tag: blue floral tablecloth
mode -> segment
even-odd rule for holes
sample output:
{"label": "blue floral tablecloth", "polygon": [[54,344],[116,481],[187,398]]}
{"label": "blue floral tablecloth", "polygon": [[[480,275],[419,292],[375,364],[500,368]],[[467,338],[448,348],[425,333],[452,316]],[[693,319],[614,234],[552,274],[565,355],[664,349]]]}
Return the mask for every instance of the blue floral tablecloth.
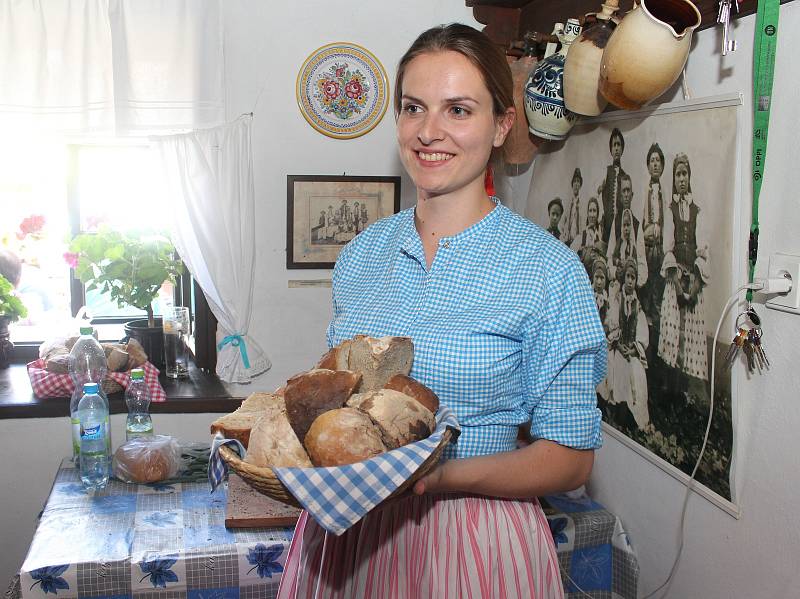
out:
{"label": "blue floral tablecloth", "polygon": [[212,495],[207,481],[148,485],[127,484],[112,480],[103,492],[92,497],[84,491],[77,472],[70,460],[63,460],[20,573],[22,598],[60,597],[67,598],[186,598],[190,599],[271,598],[275,596],[292,535],[293,528],[225,529],[226,492],[221,488]]}
{"label": "blue floral tablecloth", "polygon": [[619,518],[586,495],[574,498],[564,495],[551,495],[541,500],[551,531],[557,551],[566,599],[582,599],[588,595],[595,599],[636,599],[639,573],[639,565],[629,538]]}

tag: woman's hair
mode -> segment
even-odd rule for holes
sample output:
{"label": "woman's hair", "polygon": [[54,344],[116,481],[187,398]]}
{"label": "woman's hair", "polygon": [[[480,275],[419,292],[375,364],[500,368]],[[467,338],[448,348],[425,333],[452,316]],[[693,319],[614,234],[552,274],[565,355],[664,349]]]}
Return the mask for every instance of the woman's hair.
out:
{"label": "woman's hair", "polygon": [[648,150],[646,157],[646,165],[648,165],[652,154],[654,153],[658,155],[660,159],[662,167],[662,169],[665,164],[665,160],[663,152],[657,142],[652,144]]}
{"label": "woman's hair", "polygon": [[675,174],[678,166],[682,164],[686,166],[688,174],[688,181],[687,190],[690,194],[692,192],[691,185],[691,168],[688,157],[685,153],[678,153],[675,157],[673,163],[673,172],[672,170],[673,178],[673,196],[675,193]]}
{"label": "woman's hair", "polygon": [[434,27],[422,33],[412,44],[400,60],[396,76],[394,94],[394,104],[395,114],[399,115],[402,107],[403,81],[408,64],[415,58],[423,54],[450,51],[456,52],[464,56],[478,69],[493,100],[493,111],[496,116],[504,115],[506,110],[514,106],[512,75],[504,54],[487,36],[475,29],[463,24],[454,23]]}

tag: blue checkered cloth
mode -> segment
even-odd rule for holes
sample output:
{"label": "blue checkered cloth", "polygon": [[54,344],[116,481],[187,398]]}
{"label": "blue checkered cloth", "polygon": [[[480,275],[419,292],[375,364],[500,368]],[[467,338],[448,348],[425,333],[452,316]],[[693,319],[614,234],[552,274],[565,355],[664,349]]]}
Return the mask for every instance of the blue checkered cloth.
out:
{"label": "blue checkered cloth", "polygon": [[606,375],[607,343],[586,271],[575,253],[548,232],[498,203],[492,213],[457,235],[440,238],[433,263],[428,268],[422,242],[415,227],[413,207],[371,225],[342,249],[333,272],[333,317],[328,330],[329,347],[360,334],[411,337],[415,348],[411,376],[431,388],[443,404],[455,413],[461,428],[459,443],[448,447],[444,457],[452,459],[514,450],[519,424],[531,421],[531,435],[582,450],[601,446],[601,414],[597,406],[596,387]]}
{"label": "blue checkered cloth", "polygon": [[233,439],[226,439],[219,431],[213,436],[209,459],[208,468],[208,477],[212,494],[222,482],[227,479],[228,471],[228,466],[219,453],[219,448],[223,445],[228,445],[238,454],[241,459],[244,459],[246,455],[246,450],[240,441]]}
{"label": "blue checkered cloth", "polygon": [[453,433],[451,444],[458,437],[459,427],[456,417],[449,409],[442,407],[437,414],[437,424],[433,433],[427,438],[385,453],[368,460],[345,466],[322,468],[273,468],[275,474],[298,501],[323,528],[336,535],[340,535],[366,515],[372,509],[382,502],[404,482],[410,478],[438,446],[443,433],[449,428]]}

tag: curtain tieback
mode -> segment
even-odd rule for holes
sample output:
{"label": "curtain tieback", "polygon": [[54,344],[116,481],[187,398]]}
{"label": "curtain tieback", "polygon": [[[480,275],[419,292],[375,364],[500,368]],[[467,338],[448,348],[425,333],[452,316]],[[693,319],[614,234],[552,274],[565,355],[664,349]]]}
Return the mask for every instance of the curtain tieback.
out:
{"label": "curtain tieback", "polygon": [[243,336],[239,334],[234,334],[224,337],[217,345],[217,349],[220,350],[226,345],[230,343],[233,347],[238,347],[240,351],[243,364],[247,370],[251,368],[245,342]]}

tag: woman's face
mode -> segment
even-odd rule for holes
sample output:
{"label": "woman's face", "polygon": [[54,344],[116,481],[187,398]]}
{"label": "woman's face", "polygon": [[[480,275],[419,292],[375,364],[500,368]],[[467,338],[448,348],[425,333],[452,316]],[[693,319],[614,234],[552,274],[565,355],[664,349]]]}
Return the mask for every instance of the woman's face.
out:
{"label": "woman's face", "polygon": [[624,278],[624,283],[623,285],[625,293],[629,295],[633,293],[635,288],[636,280],[636,272],[631,268],[626,268]]}
{"label": "woman's face", "polygon": [[650,155],[648,161],[648,170],[650,175],[652,179],[659,179],[663,171],[663,165],[660,157],[658,153],[654,151]]}
{"label": "woman's face", "polygon": [[604,291],[606,284],[606,276],[602,270],[599,269],[594,272],[593,281],[593,285],[594,291],[599,292]]}
{"label": "woman's face", "polygon": [[588,207],[588,222],[590,226],[596,226],[598,219],[598,208],[595,202],[591,202]]}
{"label": "woman's face", "polygon": [[397,135],[401,160],[416,186],[420,197],[426,198],[449,194],[469,188],[483,191],[484,174],[492,149],[501,146],[513,122],[513,108],[500,120],[494,116],[492,97],[478,69],[463,55],[450,51],[421,54],[408,63],[403,79],[401,112],[397,120]]}
{"label": "woman's face", "polygon": [[629,218],[623,218],[622,225],[622,234],[624,239],[630,240],[631,228],[632,230],[631,222]]}
{"label": "woman's face", "polygon": [[674,175],[674,184],[676,192],[680,194],[684,194],[688,193],[689,179],[689,172],[687,166],[682,163],[677,166]]}

